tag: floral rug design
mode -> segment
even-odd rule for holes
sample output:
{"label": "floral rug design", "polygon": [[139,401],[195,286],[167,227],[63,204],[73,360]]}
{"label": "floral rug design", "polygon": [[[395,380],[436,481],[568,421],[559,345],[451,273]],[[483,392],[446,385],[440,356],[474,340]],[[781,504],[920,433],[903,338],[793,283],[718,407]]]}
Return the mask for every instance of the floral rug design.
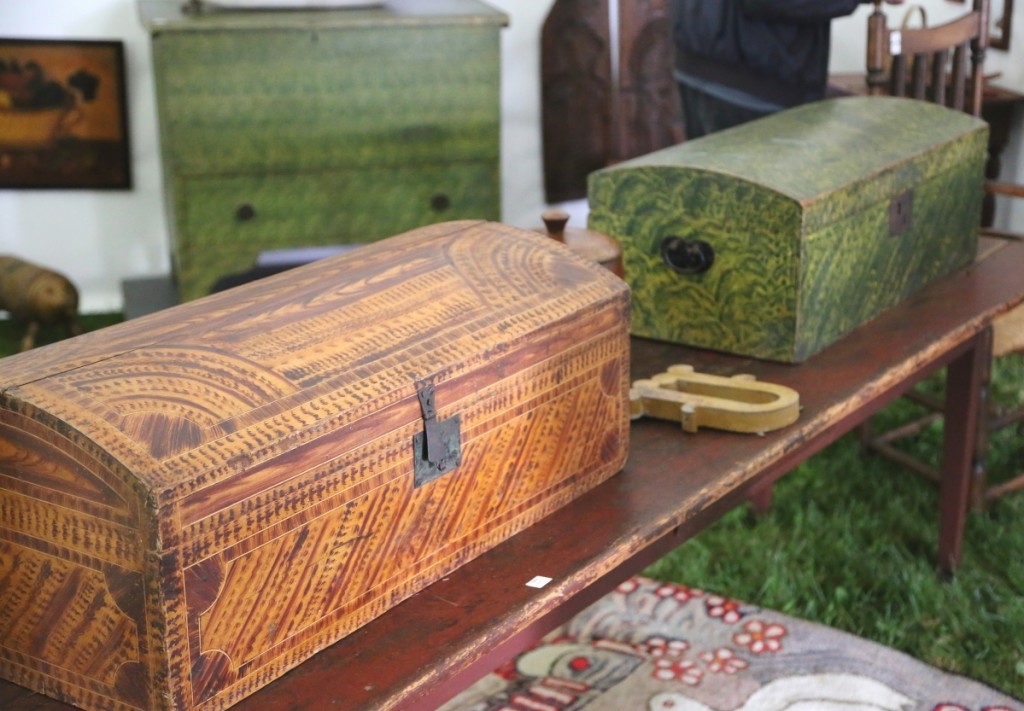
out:
{"label": "floral rug design", "polygon": [[763,711],[1024,711],[1024,704],[967,678],[947,674],[894,650],[830,628],[692,588],[637,577],[630,580],[509,663],[485,677],[441,708],[445,711]]}

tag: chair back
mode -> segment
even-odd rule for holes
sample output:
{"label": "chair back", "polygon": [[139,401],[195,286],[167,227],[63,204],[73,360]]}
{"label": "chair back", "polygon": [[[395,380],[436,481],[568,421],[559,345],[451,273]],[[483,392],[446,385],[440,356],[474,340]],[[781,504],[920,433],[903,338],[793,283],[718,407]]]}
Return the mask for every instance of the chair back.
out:
{"label": "chair back", "polygon": [[984,54],[988,43],[989,9],[990,0],[972,0],[972,10],[959,18],[934,27],[906,27],[890,28],[880,0],[874,0],[875,8],[868,21],[867,80],[869,93],[911,97],[930,101],[981,116]]}

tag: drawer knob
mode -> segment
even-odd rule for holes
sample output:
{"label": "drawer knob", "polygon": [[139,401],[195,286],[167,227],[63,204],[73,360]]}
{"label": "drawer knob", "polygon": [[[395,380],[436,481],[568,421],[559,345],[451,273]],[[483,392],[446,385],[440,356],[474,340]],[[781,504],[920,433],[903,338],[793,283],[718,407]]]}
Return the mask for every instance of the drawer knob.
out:
{"label": "drawer knob", "polygon": [[236,208],[235,216],[237,221],[242,222],[250,221],[255,218],[256,214],[255,208],[250,203],[243,203]]}
{"label": "drawer knob", "polygon": [[660,250],[662,258],[667,265],[675,271],[681,274],[694,275],[703,273],[709,270],[714,262],[714,251],[710,244],[701,240],[693,239],[686,239],[676,236],[669,236],[662,240]]}
{"label": "drawer knob", "polygon": [[450,208],[451,204],[451,201],[448,195],[443,193],[437,193],[431,197],[430,203],[433,210],[440,212],[444,211]]}
{"label": "drawer knob", "polygon": [[889,208],[889,218],[890,236],[896,236],[903,235],[909,232],[913,227],[913,214],[914,190],[907,190],[891,198]]}

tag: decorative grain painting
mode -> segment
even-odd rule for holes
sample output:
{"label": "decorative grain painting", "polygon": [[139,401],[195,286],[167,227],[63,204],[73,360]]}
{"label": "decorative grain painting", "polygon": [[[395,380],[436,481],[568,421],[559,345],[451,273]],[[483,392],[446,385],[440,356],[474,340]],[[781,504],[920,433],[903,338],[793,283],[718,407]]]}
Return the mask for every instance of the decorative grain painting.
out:
{"label": "decorative grain painting", "polygon": [[0,38],[0,188],[36,188],[127,189],[131,187],[130,160],[125,94],[123,42],[117,41],[85,40],[40,40]]}

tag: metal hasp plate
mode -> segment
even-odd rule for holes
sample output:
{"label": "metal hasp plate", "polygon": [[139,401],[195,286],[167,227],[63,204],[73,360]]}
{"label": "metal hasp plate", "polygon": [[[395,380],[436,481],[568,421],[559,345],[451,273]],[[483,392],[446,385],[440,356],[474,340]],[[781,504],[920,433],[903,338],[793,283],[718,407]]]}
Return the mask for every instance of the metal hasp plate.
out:
{"label": "metal hasp plate", "polygon": [[914,190],[907,190],[891,198],[889,209],[889,220],[890,236],[896,236],[903,235],[910,231],[913,226],[913,212]]}
{"label": "metal hasp plate", "polygon": [[675,365],[649,379],[635,381],[630,391],[632,419],[647,416],[680,422],[686,432],[697,432],[699,426],[746,433],[762,433],[792,424],[799,417],[799,396],[797,392],[784,386],[758,381],[751,375],[720,376],[698,373],[689,365]]}
{"label": "metal hasp plate", "polygon": [[425,383],[417,391],[424,423],[424,430],[414,436],[413,442],[414,452],[414,489],[419,487],[458,467],[461,462],[461,438],[460,419],[459,415],[443,420],[438,420],[436,416],[435,391],[433,383]]}

